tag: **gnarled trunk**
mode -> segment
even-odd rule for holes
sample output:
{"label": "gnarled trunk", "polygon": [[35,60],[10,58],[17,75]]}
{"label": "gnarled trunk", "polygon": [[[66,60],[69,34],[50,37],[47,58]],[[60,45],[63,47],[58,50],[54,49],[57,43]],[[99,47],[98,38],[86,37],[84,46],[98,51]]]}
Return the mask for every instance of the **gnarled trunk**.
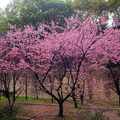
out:
{"label": "gnarled trunk", "polygon": [[80,95],[81,105],[85,104],[84,103],[84,95],[82,94]]}
{"label": "gnarled trunk", "polygon": [[64,116],[63,113],[64,113],[63,102],[59,102],[58,105],[59,103],[59,115],[58,113],[59,117],[63,117]]}

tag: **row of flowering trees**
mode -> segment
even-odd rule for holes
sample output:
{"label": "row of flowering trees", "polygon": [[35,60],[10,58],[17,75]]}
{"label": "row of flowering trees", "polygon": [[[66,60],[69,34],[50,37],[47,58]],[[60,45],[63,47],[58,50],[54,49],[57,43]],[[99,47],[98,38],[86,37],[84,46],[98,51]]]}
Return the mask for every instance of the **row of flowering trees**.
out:
{"label": "row of flowering trees", "polygon": [[[0,37],[0,77],[2,85],[5,95],[9,102],[10,109],[12,110],[16,99],[16,97],[19,93],[20,89],[16,87],[17,80],[20,78],[22,73],[28,72],[32,75],[33,79],[39,83],[39,88],[49,95],[58,103],[59,107],[59,116],[63,116],[64,102],[72,96],[76,106],[76,94],[78,89],[79,91],[78,85],[81,81],[80,77],[87,74],[87,69],[91,66],[98,67],[102,65],[107,65],[110,61],[113,63],[119,63],[120,59],[120,30],[116,29],[108,29],[103,31],[105,32],[100,32],[95,22],[90,18],[89,18],[82,22],[77,19],[70,20],[66,20],[66,28],[63,28],[54,24],[54,23],[50,26],[44,24],[40,25],[36,30],[31,26],[27,26],[23,29],[12,28],[5,36]],[[81,99],[83,103],[84,91],[82,91]],[[11,87],[10,83],[12,82],[12,94],[10,91]],[[117,86],[114,87],[118,89],[115,90],[119,90]],[[120,96],[119,92],[116,93]]]}

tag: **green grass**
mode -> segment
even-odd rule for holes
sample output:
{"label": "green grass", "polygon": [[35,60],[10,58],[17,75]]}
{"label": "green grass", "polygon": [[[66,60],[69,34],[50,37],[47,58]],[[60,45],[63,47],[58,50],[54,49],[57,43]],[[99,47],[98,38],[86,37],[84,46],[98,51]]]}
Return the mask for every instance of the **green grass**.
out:
{"label": "green grass", "polygon": [[50,104],[51,103],[51,99],[47,98],[42,98],[36,99],[32,98],[34,97],[28,96],[27,101],[24,96],[19,96],[18,98],[17,96],[16,102],[19,103],[19,102],[24,103],[37,104]]}
{"label": "green grass", "polygon": [[7,100],[4,96],[1,96],[0,99],[0,103]]}
{"label": "green grass", "polygon": [[[26,101],[25,96],[20,96],[16,98],[16,103],[24,103],[37,104],[51,104],[51,99],[49,98],[42,98],[36,99],[31,96],[28,96],[27,100]],[[0,105],[7,102],[7,99],[6,98],[2,96],[0,100]]]}

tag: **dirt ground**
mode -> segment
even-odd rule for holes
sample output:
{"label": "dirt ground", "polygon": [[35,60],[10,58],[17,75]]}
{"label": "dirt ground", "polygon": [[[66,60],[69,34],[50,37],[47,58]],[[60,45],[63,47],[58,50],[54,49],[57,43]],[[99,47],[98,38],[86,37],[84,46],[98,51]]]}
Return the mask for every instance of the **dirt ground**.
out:
{"label": "dirt ground", "polygon": [[95,118],[93,119],[88,117],[88,118],[85,116],[89,116],[88,113],[89,115],[88,111],[90,111],[92,113],[98,112],[102,113],[102,116],[103,114],[105,120],[120,120],[120,116],[118,115],[118,111],[120,111],[119,108],[109,108],[102,106],[98,106],[100,107],[93,105],[91,105],[85,106],[81,108],[75,109],[74,106],[69,103],[65,103],[64,106],[64,113],[65,117],[63,118],[59,118],[57,117],[58,111],[58,106],[55,104],[23,104],[21,105],[22,107],[26,112],[22,114],[26,120],[102,120],[104,119],[99,119]]}

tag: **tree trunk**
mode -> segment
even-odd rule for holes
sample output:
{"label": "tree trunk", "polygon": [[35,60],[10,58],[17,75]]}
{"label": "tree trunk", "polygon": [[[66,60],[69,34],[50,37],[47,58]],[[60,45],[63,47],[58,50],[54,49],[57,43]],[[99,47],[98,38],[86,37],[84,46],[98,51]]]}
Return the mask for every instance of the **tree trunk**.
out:
{"label": "tree trunk", "polygon": [[35,92],[36,96],[36,100],[40,99],[39,98],[39,94],[38,87],[36,84],[35,90],[36,94]]}
{"label": "tree trunk", "polygon": [[119,107],[120,105],[120,94],[119,96]]}
{"label": "tree trunk", "polygon": [[74,107],[77,108],[78,108],[77,100],[76,99],[74,91],[72,94],[72,98],[74,103]]}
{"label": "tree trunk", "polygon": [[51,97],[51,102],[54,103],[54,99],[55,98]]}
{"label": "tree trunk", "polygon": [[[54,99],[52,95],[51,98],[51,102],[54,103]],[[51,94],[53,92],[51,88]]]}
{"label": "tree trunk", "polygon": [[39,98],[38,91],[36,95],[36,100],[40,99]]}
{"label": "tree trunk", "polygon": [[75,96],[71,97],[73,98],[74,106],[76,108],[78,108],[77,100],[76,100]]}
{"label": "tree trunk", "polygon": [[63,102],[59,102],[59,117],[63,117],[63,113],[64,111],[63,108],[64,110],[63,106]]}
{"label": "tree trunk", "polygon": [[11,104],[9,107],[10,112],[12,113],[13,111],[14,105]]}
{"label": "tree trunk", "polygon": [[81,105],[85,104],[84,103],[84,95],[82,94],[80,95]]}
{"label": "tree trunk", "polygon": [[11,97],[11,103],[10,110],[12,113],[13,109],[14,105],[15,105],[16,97],[16,82],[14,78],[13,81],[13,93],[9,93]]}
{"label": "tree trunk", "polygon": [[28,87],[27,81],[27,77],[26,75],[25,86],[25,98],[27,101],[28,97],[28,93],[27,95],[28,91],[27,85]]}
{"label": "tree trunk", "polygon": [[11,112],[12,113],[14,105],[13,103],[13,99],[12,101],[8,96],[7,100],[8,98],[8,106],[9,112]]}
{"label": "tree trunk", "polygon": [[0,101],[2,96],[0,92]]}

